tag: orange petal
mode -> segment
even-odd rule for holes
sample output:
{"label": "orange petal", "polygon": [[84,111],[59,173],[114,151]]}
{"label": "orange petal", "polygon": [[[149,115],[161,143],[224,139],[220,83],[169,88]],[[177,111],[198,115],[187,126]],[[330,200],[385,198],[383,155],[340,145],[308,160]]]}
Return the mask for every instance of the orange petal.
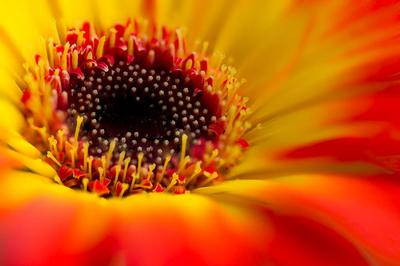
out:
{"label": "orange petal", "polygon": [[[360,179],[353,177],[327,176],[310,176],[290,176],[264,181],[239,181],[224,184],[219,187],[211,187],[198,191],[220,198],[241,198],[256,207],[269,211],[273,214],[269,219],[275,219],[278,241],[284,250],[286,243],[293,249],[298,248],[297,254],[299,261],[303,255],[305,264],[311,258],[309,266],[316,259],[341,259],[345,261],[348,254],[355,255],[348,258],[359,260],[362,256],[366,262],[378,265],[395,265],[400,259],[400,235],[398,229],[400,225],[400,192],[398,181],[389,180],[386,178]],[[282,250],[274,246],[274,241],[272,241],[269,253],[274,259]],[[346,253],[329,250],[333,246],[339,246],[341,251],[345,248]],[[322,238],[326,242],[315,245],[310,239],[317,241]],[[293,234],[294,238],[290,239]]]}
{"label": "orange petal", "polygon": [[130,209],[124,207],[118,228],[124,255],[128,265],[259,265],[265,261],[264,247],[271,237],[271,229],[268,220],[260,220],[258,215],[251,210],[214,202],[204,197],[192,195],[186,195],[174,197],[167,195],[148,195],[138,198],[132,198],[130,203],[124,205],[137,207]]}
{"label": "orange petal", "polygon": [[0,225],[2,236],[0,243],[5,251],[0,258],[7,265],[107,265],[121,263],[129,265],[259,265],[265,261],[265,245],[271,238],[272,230],[268,219],[259,219],[258,213],[240,206],[216,202],[206,197],[188,194],[179,196],[157,193],[138,195],[123,199],[102,199],[92,194],[73,191],[63,186],[51,183],[46,178],[26,173],[9,173],[0,180],[0,185],[4,191],[0,205]]}

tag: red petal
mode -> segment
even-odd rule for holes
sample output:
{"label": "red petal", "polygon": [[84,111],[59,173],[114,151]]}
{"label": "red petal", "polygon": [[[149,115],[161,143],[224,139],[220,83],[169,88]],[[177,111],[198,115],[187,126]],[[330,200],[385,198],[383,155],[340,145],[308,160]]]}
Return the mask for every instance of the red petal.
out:
{"label": "red petal", "polygon": [[101,196],[101,195],[105,195],[110,193],[110,191],[105,183],[101,183],[99,180],[95,180],[95,181],[89,183],[89,189],[93,192]]}
{"label": "red petal", "polygon": [[72,176],[74,171],[72,168],[71,168],[63,165],[59,168],[58,173],[59,178],[60,176],[61,181],[63,181]]}

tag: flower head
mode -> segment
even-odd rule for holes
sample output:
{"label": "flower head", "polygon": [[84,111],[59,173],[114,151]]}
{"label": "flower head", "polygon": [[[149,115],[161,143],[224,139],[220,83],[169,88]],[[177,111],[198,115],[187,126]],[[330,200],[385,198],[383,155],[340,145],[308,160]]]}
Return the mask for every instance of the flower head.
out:
{"label": "flower head", "polygon": [[199,54],[187,51],[181,31],[172,32],[165,28],[149,29],[137,22],[128,21],[125,25],[119,24],[98,34],[90,23],[86,23],[80,28],[71,29],[61,35],[65,36],[65,44],[58,44],[51,41],[45,43],[45,53],[36,55],[34,64],[26,77],[27,85],[21,98],[28,123],[27,138],[48,155],[46,161],[57,170],[56,181],[69,187],[87,190],[103,196],[125,196],[143,191],[184,193],[188,190],[223,180],[225,172],[235,164],[247,143],[242,137],[249,124],[244,121],[247,111],[246,100],[236,92],[241,83],[234,76],[235,70],[225,65],[215,56],[207,59],[205,44]]}
{"label": "flower head", "polygon": [[398,170],[398,117],[392,114],[398,111],[399,33],[399,5],[394,1],[367,1],[350,5],[347,1],[142,1],[3,1],[0,11],[0,105],[0,163],[2,195],[0,206],[0,265],[364,265],[396,265],[400,258],[400,237],[396,233],[400,225]]}

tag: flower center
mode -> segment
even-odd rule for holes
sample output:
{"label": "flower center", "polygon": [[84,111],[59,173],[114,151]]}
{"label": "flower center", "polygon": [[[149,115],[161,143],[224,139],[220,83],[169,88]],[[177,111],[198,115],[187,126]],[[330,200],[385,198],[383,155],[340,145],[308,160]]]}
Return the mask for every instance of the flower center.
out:
{"label": "flower center", "polygon": [[80,133],[90,146],[89,154],[96,156],[100,156],[108,151],[110,140],[114,140],[116,144],[113,154],[114,159],[118,159],[120,153],[124,151],[126,156],[137,158],[138,153],[143,152],[144,156],[142,160],[145,163],[155,163],[160,166],[164,161],[167,154],[174,154],[181,149],[181,137],[184,133],[190,138],[189,143],[194,145],[199,143],[201,139],[211,139],[216,135],[208,131],[208,126],[217,120],[217,116],[211,112],[212,108],[206,100],[202,91],[196,88],[200,85],[178,72],[174,73],[168,69],[151,69],[147,67],[143,67],[135,60],[128,65],[126,61],[120,60],[112,66],[107,66],[107,70],[84,68],[84,79],[72,76],[68,90],[69,106],[67,110],[70,130],[74,128],[77,115],[83,116],[83,122]]}
{"label": "flower center", "polygon": [[160,30],[150,29],[139,23],[130,21],[124,25],[119,24],[107,30],[97,31],[87,22],[80,28],[75,28],[59,33],[61,40],[56,42],[49,40],[46,44],[45,53],[36,56],[34,64],[28,69],[22,101],[27,122],[26,138],[44,153],[43,159],[57,171],[54,181],[68,187],[91,192],[103,197],[121,197],[143,192],[167,192],[182,194],[194,189],[224,181],[230,168],[235,165],[248,145],[243,136],[250,126],[245,119],[248,112],[245,104],[247,100],[237,93],[241,82],[235,78],[235,70],[223,64],[221,55],[208,57],[205,44],[197,53],[187,50],[188,44],[178,29],[174,32],[164,28]]}

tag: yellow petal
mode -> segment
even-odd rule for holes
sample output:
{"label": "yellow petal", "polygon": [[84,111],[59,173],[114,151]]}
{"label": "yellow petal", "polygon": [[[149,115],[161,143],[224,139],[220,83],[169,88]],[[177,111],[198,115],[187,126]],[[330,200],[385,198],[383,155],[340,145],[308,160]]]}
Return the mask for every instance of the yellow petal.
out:
{"label": "yellow petal", "polygon": [[6,140],[8,136],[12,134],[12,132],[18,131],[22,128],[23,120],[22,114],[19,111],[11,102],[4,98],[0,98],[0,113],[2,114],[0,117],[0,138],[4,140],[5,138]]}
{"label": "yellow petal", "polygon": [[[44,0],[34,1],[17,0],[15,1],[3,1],[0,11],[0,24],[3,31],[10,39],[15,47],[15,49],[21,53],[25,59],[32,59],[34,54],[41,50],[41,41],[40,37],[45,36],[54,38],[53,20],[54,21],[50,8],[48,4],[49,1]],[[1,33],[0,38],[2,38]]]}

